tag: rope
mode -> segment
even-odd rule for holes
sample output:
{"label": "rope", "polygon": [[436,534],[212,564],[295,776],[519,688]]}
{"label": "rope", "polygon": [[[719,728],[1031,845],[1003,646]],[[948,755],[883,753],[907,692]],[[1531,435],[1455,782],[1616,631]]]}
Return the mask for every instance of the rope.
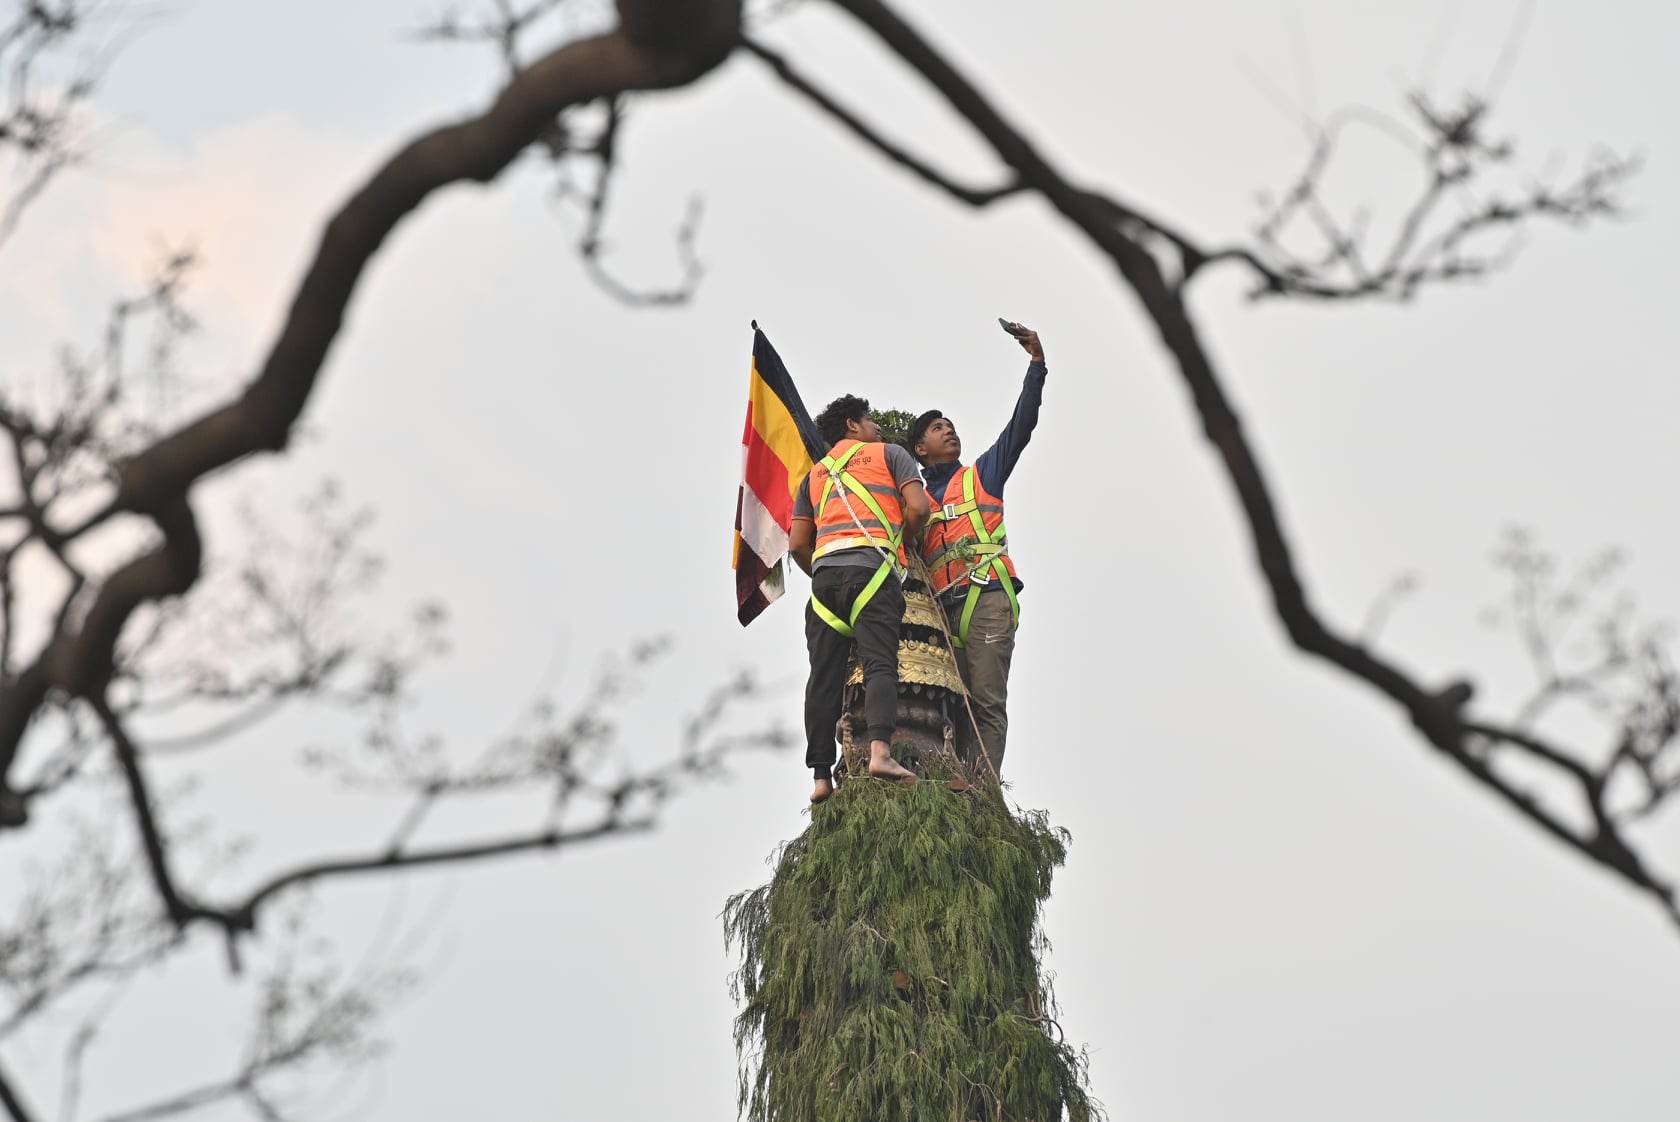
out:
{"label": "rope", "polygon": [[[907,553],[912,559],[934,602],[935,614],[953,661],[957,662],[956,648],[947,624],[943,608],[932,594],[931,576],[919,551],[906,549]],[[981,734],[980,727],[969,699],[967,685],[965,681],[962,700],[983,759],[994,780],[1001,786],[1001,777],[992,761]],[[849,500],[848,489],[836,479],[836,488],[855,526],[864,537],[869,538],[869,533],[861,522]],[[877,552],[898,571],[896,560],[889,552],[876,545]]]}
{"label": "rope", "polygon": [[[854,524],[860,533],[892,568],[895,575],[900,571],[895,557],[886,549],[882,548],[857,516],[849,500],[849,488],[835,478],[834,485]],[[901,528],[901,540],[904,533]]]}
{"label": "rope", "polygon": [[[928,571],[924,560],[917,551],[912,556],[924,582],[930,590],[930,596],[934,601],[935,611],[939,626],[953,660],[957,661],[956,649],[945,618],[944,610],[932,592],[931,575]],[[962,700],[983,759],[994,780],[1001,786],[1001,777],[992,761],[980,731],[979,724],[971,705],[965,681]]]}

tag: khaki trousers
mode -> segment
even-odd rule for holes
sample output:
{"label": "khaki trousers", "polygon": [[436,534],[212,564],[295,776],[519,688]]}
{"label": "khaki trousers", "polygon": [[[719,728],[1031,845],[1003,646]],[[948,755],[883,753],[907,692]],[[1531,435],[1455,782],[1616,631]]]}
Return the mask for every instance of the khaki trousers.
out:
{"label": "khaki trousers", "polygon": [[[1001,777],[1008,733],[1007,688],[1016,630],[1007,595],[996,586],[982,592],[975,606],[966,647],[956,649],[957,665],[970,694],[969,703],[978,724],[986,755]],[[975,743],[975,729],[966,709],[960,709],[955,718],[957,747],[964,760],[985,771],[979,746]],[[959,597],[944,603],[953,636],[957,634],[961,618],[963,598]]]}

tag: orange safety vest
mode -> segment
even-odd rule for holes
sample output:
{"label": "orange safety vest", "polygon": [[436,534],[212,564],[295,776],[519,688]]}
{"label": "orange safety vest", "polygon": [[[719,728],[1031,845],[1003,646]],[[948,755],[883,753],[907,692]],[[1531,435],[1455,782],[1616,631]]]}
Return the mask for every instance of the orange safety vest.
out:
{"label": "orange safety vest", "polygon": [[813,468],[808,478],[809,496],[815,516],[814,560],[841,549],[870,547],[896,554],[901,569],[908,562],[902,541],[904,518],[900,494],[886,461],[886,445],[846,439],[835,445]]}
{"label": "orange safety vest", "polygon": [[895,575],[908,564],[903,542],[904,514],[898,489],[887,464],[885,444],[843,439],[811,471],[807,484],[816,522],[813,561],[838,550],[867,547],[881,552],[882,561],[869,583],[855,597],[848,618],[842,618],[812,594],[811,607],[818,617],[843,636],[852,637],[859,614],[890,575]]}
{"label": "orange safety vest", "polygon": [[984,588],[997,580],[1008,597],[1014,621],[1019,623],[1019,606],[1015,591],[1016,568],[1009,554],[1002,499],[991,494],[979,479],[977,468],[972,465],[958,469],[946,486],[942,506],[933,511],[922,541],[922,555],[928,570],[931,587],[936,596],[951,588],[968,587],[954,643],[959,647],[966,645],[975,604]]}

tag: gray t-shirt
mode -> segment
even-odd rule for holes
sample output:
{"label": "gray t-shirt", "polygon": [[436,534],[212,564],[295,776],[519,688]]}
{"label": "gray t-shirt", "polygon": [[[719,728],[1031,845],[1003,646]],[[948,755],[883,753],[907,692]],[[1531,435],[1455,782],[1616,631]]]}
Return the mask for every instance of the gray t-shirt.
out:
{"label": "gray t-shirt", "polygon": [[[895,485],[901,488],[908,483],[923,484],[920,468],[913,456],[899,444],[885,443],[887,466],[893,477]],[[813,569],[843,566],[854,566],[874,568],[880,565],[882,553],[871,547],[859,547],[834,551],[814,561]],[[801,482],[794,501],[793,517],[815,520],[808,475]]]}

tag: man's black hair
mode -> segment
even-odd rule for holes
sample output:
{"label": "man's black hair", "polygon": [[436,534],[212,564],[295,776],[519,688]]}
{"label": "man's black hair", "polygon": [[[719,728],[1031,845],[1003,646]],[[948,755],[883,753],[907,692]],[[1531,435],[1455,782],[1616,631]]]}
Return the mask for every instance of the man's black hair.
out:
{"label": "man's black hair", "polygon": [[863,421],[869,414],[869,401],[850,394],[838,398],[827,405],[815,420],[822,437],[832,446],[847,436],[847,422],[852,420]]}
{"label": "man's black hair", "polygon": [[944,414],[939,409],[931,409],[919,415],[910,427],[904,442],[907,449],[921,462],[926,463],[915,451],[917,445],[922,439],[927,429],[935,420],[943,418]]}

